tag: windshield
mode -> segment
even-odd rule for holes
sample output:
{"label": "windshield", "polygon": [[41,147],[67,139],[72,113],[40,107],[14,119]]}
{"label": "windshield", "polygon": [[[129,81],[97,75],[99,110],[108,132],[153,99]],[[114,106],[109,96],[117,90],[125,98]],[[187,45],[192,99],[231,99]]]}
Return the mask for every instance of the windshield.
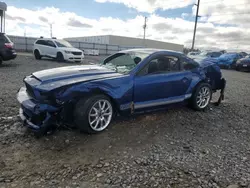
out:
{"label": "windshield", "polygon": [[59,47],[68,47],[69,48],[73,46],[68,42],[64,40],[55,40],[56,45]]}
{"label": "windshield", "polygon": [[141,52],[130,52],[128,53],[117,53],[105,59],[102,65],[103,66],[109,69],[114,70],[119,73],[124,74],[128,74],[132,69],[136,67],[137,63],[138,64],[150,54],[151,53]]}

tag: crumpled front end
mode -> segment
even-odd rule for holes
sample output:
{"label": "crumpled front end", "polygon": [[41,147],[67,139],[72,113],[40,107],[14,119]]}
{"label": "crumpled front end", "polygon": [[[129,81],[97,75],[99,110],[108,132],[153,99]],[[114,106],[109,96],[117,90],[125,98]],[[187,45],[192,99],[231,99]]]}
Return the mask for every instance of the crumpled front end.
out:
{"label": "crumpled front end", "polygon": [[20,117],[23,121],[25,126],[26,126],[36,132],[44,133],[48,130],[49,126],[50,126],[57,123],[57,115],[60,110],[60,108],[48,104],[44,104],[40,103],[36,100],[30,96],[25,87],[21,87],[17,94],[17,99],[21,105],[19,112]]}
{"label": "crumpled front end", "polygon": [[208,83],[210,84],[213,91],[213,92],[217,92],[215,91],[220,90],[220,96],[216,105],[219,105],[224,98],[224,93],[226,86],[226,79],[222,77],[222,74],[220,68],[217,64],[214,63],[214,59],[212,58],[208,59],[207,59],[201,62],[200,64],[203,69],[207,79]]}

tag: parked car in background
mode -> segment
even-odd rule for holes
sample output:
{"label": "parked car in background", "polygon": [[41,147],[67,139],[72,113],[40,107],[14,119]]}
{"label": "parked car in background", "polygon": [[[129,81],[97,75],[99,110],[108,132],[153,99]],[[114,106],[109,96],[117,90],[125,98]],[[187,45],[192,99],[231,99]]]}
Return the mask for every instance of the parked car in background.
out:
{"label": "parked car in background", "polygon": [[188,53],[187,56],[191,58],[192,59],[201,53],[200,51],[192,51]]}
{"label": "parked car in background", "polygon": [[14,48],[14,45],[5,33],[0,33],[0,63],[1,65],[3,61],[7,61],[13,59],[15,59],[17,55],[17,54]]}
{"label": "parked car in background", "polygon": [[202,62],[204,60],[208,58],[216,58],[221,56],[222,54],[222,52],[216,52],[208,51],[204,51],[199,54],[195,56],[188,56],[198,62]]}
{"label": "parked car in background", "polygon": [[224,53],[220,52],[207,52],[206,56],[209,57],[215,58],[219,57]]}
{"label": "parked car in background", "polygon": [[241,52],[239,53],[242,57],[242,58],[246,57],[248,54],[245,52]]}
{"label": "parked car in background", "polygon": [[236,70],[241,71],[250,71],[250,56],[246,56],[245,58],[239,59],[236,63]]}
{"label": "parked car in background", "polygon": [[78,62],[82,62],[84,59],[84,53],[83,51],[73,47],[70,43],[64,40],[60,39],[40,38],[34,43],[33,52],[36,59],[40,59],[43,57],[47,57],[56,59],[58,62],[69,61]]}
{"label": "parked car in background", "polygon": [[17,95],[17,98],[21,105],[20,112],[20,116],[28,127],[32,129],[39,134],[43,134],[47,130],[53,125],[75,125],[84,132],[91,133],[97,133],[102,131],[110,125],[111,121],[115,114],[131,114],[161,108],[167,105],[177,103],[188,103],[196,110],[204,110],[209,104],[212,97],[212,93],[217,90],[225,88],[225,81],[218,66],[211,63],[201,65],[181,53],[172,51],[165,51],[154,49],[135,49],[122,51],[108,57],[99,65],[91,65],[71,66],[52,69],[36,72],[28,76],[24,80],[25,86],[20,89]]}
{"label": "parked car in background", "polygon": [[243,57],[238,53],[226,53],[220,56],[221,57],[215,58],[213,59],[213,63],[214,61],[219,67],[228,69],[233,68],[235,68],[236,64],[237,61],[241,58]]}

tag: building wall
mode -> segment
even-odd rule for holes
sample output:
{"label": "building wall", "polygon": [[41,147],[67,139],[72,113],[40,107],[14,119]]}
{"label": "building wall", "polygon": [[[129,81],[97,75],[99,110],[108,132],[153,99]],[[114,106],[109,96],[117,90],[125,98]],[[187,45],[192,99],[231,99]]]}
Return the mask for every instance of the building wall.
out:
{"label": "building wall", "polygon": [[[129,47],[117,45],[113,45],[97,43],[85,42],[84,43],[82,39],[70,39],[72,40],[68,40],[71,44],[73,46],[80,49],[85,51],[98,50],[100,55],[108,55],[113,54],[119,51],[133,48],[137,48],[138,47],[133,47],[129,46]],[[33,37],[15,36],[8,36],[13,43],[14,43],[14,47],[17,51],[21,51],[32,52],[33,50],[34,42],[38,39]],[[86,41],[90,41],[95,40],[97,39],[91,38]],[[107,38],[105,39],[104,37],[105,41]]]}
{"label": "building wall", "polygon": [[81,37],[65,38],[65,40],[77,42],[95,43],[100,44],[109,44],[109,35],[105,35],[101,36],[95,36]]}
{"label": "building wall", "polygon": [[102,44],[115,45],[129,47],[133,48],[137,47],[139,48],[143,47],[152,48],[164,49],[178,51],[183,52],[184,46],[182,45],[171,43],[158,41],[145,39],[145,43],[143,39],[137,38],[126,37],[110,35],[105,35],[103,36],[98,36],[82,37],[70,38],[66,38],[66,40],[71,41],[83,42],[94,43]]}
{"label": "building wall", "polygon": [[121,44],[125,46],[144,46],[148,48],[153,48],[164,49],[178,51],[183,52],[184,46],[185,45],[182,45],[171,43],[164,42],[152,40],[147,39],[146,38],[145,43],[143,39],[135,38],[125,37],[115,36],[111,35],[109,38],[109,44],[116,45],[121,45]]}

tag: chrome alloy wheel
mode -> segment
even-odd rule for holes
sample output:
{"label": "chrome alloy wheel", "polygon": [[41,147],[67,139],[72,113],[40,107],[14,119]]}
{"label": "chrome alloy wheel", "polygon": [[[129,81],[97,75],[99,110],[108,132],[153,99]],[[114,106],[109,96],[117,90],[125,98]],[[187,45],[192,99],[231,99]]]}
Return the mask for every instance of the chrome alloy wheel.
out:
{"label": "chrome alloy wheel", "polygon": [[197,96],[196,100],[198,107],[202,109],[203,108],[204,108],[209,104],[211,96],[211,92],[209,88],[205,86],[201,88]]}
{"label": "chrome alloy wheel", "polygon": [[111,103],[107,100],[98,100],[91,108],[89,112],[88,119],[90,127],[95,131],[97,131],[99,132],[103,130],[110,124],[112,117],[113,113],[113,109]]}

